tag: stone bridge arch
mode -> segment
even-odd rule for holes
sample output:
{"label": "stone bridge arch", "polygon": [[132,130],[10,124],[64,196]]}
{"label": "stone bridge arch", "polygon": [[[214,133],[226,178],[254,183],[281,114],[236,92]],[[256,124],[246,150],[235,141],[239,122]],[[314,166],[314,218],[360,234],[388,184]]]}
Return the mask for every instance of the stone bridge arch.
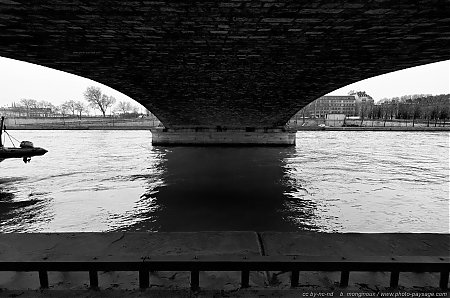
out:
{"label": "stone bridge arch", "polygon": [[[170,131],[208,132],[208,138],[215,139],[211,131],[220,132],[219,142],[233,143],[234,136],[224,136],[224,130],[238,132],[247,135],[251,132],[279,132],[292,115],[313,100],[331,91],[360,80],[409,67],[450,59],[450,2],[445,0],[429,0],[327,1],[257,0],[189,1],[185,0],[165,1],[49,1],[37,1],[8,0],[0,2],[0,56],[38,64],[89,78],[114,88],[128,95],[152,111]],[[242,140],[238,137],[237,143],[258,143],[258,138]],[[203,136],[199,138],[194,136],[186,142],[206,142]]]}

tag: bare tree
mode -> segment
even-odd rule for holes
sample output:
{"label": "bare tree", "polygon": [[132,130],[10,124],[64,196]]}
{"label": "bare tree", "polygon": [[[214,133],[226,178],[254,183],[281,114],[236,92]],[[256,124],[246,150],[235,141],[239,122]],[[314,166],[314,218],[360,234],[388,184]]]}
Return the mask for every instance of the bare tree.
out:
{"label": "bare tree", "polygon": [[139,109],[140,110],[139,106],[132,106],[132,112],[136,115],[140,114],[139,113]]}
{"label": "bare tree", "polygon": [[124,115],[128,113],[132,108],[131,104],[128,102],[123,101],[119,101],[117,106],[117,110],[123,113]]}
{"label": "bare tree", "polygon": [[67,114],[68,110],[68,108],[64,103],[60,105],[57,108],[57,109],[61,114],[63,117]]}
{"label": "bare tree", "polygon": [[82,102],[78,101],[79,102],[75,102],[75,110],[77,111],[79,119],[81,119],[82,115],[83,112],[87,111],[87,107]]}
{"label": "bare tree", "polygon": [[440,119],[443,120],[443,126],[445,126],[446,120],[448,117],[449,119],[450,110],[448,106],[449,105],[444,105],[446,106],[441,106],[441,108],[439,116]]}
{"label": "bare tree", "polygon": [[102,95],[102,101],[104,105],[105,109],[105,114],[106,112],[106,111],[110,106],[111,108],[116,101],[116,98],[112,96]]}
{"label": "bare tree", "polygon": [[440,110],[438,106],[433,106],[431,112],[430,117],[435,120],[435,126],[434,124],[435,128],[437,126],[437,122],[439,118],[440,112]]}
{"label": "bare tree", "polygon": [[412,104],[412,125],[414,128],[416,118],[420,118],[421,114],[421,107],[417,104]]}
{"label": "bare tree", "polygon": [[68,111],[72,112],[72,115],[75,116],[76,108],[76,102],[74,100],[70,100],[63,103],[61,107],[63,110],[67,112]]}
{"label": "bare tree", "polygon": [[32,108],[36,108],[37,104],[37,101],[33,99],[26,99],[24,98],[20,100],[20,104],[25,107],[25,108],[27,112],[27,117],[31,116],[30,115],[30,109]]}
{"label": "bare tree", "polygon": [[116,99],[112,96],[108,96],[102,93],[100,88],[93,86],[89,86],[84,93],[84,96],[91,106],[101,111],[103,115],[103,117],[106,117],[106,113],[107,109],[115,103]]}

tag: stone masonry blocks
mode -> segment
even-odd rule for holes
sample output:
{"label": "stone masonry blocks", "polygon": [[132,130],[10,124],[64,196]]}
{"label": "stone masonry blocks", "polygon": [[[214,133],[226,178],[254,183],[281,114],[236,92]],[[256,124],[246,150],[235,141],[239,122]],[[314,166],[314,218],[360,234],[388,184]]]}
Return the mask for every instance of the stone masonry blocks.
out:
{"label": "stone masonry blocks", "polygon": [[244,127],[267,128],[281,127],[300,109],[315,99],[331,91],[360,80],[409,67],[450,59],[450,1],[423,0],[418,3],[408,0],[351,1],[343,0],[330,1],[320,0],[292,1],[288,0],[210,1],[117,1],[95,2],[83,0],[71,1],[0,1],[0,56],[42,65],[88,78],[107,85],[131,97],[148,108],[169,128],[192,127]]}

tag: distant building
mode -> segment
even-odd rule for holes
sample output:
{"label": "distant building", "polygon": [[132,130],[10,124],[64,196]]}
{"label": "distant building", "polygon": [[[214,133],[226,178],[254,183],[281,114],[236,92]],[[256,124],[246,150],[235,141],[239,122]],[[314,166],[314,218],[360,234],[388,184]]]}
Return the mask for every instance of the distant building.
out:
{"label": "distant building", "polygon": [[344,114],[327,114],[325,118],[325,125],[331,127],[342,127],[345,123],[346,117],[348,117]]}
{"label": "distant building", "polygon": [[30,108],[29,111],[29,117],[33,118],[46,117],[54,117],[54,114],[51,108]]}
{"label": "distant building", "polygon": [[28,109],[25,107],[20,107],[13,106],[11,107],[4,107],[0,108],[0,115],[11,118],[28,117],[32,118],[47,117],[52,117],[55,115],[54,114],[51,108],[45,108],[33,107]]}
{"label": "distant building", "polygon": [[[325,119],[327,115],[336,114],[344,115],[344,117],[354,116],[356,115],[355,104],[355,97],[349,95],[347,96],[323,96],[317,99],[309,104],[299,111],[288,121],[287,125],[293,127],[306,125],[305,124],[309,119],[314,118],[320,118]],[[333,118],[333,123],[341,123],[338,120]]]}
{"label": "distant building", "polygon": [[21,107],[1,107],[0,110],[0,115],[8,118],[27,117],[27,110]]}
{"label": "distant building", "polygon": [[355,103],[356,101],[354,96],[349,95],[347,96],[323,96],[317,99],[309,104],[296,114],[303,115],[304,112],[305,117],[314,118],[324,118],[328,114],[343,114],[347,116],[354,116],[356,112],[355,107]]}
{"label": "distant building", "polygon": [[349,92],[349,96],[354,96],[355,98],[355,115],[362,116],[366,116],[367,112],[374,104],[374,99],[364,91],[353,91],[353,90]]}

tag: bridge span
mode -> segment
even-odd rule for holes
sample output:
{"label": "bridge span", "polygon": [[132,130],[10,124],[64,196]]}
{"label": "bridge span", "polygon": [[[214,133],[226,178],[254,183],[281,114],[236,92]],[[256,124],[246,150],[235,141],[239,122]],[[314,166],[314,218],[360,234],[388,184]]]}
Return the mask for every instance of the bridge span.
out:
{"label": "bridge span", "polygon": [[294,133],[283,130],[284,124],[300,109],[318,97],[343,86],[370,77],[414,66],[450,59],[450,2],[445,0],[411,0],[343,1],[307,0],[303,1],[281,0],[163,1],[48,1],[0,0],[0,56],[38,64],[92,79],[123,92],[145,106],[161,120],[166,129],[153,132],[153,143],[158,144],[224,143],[289,145],[295,142]]}

